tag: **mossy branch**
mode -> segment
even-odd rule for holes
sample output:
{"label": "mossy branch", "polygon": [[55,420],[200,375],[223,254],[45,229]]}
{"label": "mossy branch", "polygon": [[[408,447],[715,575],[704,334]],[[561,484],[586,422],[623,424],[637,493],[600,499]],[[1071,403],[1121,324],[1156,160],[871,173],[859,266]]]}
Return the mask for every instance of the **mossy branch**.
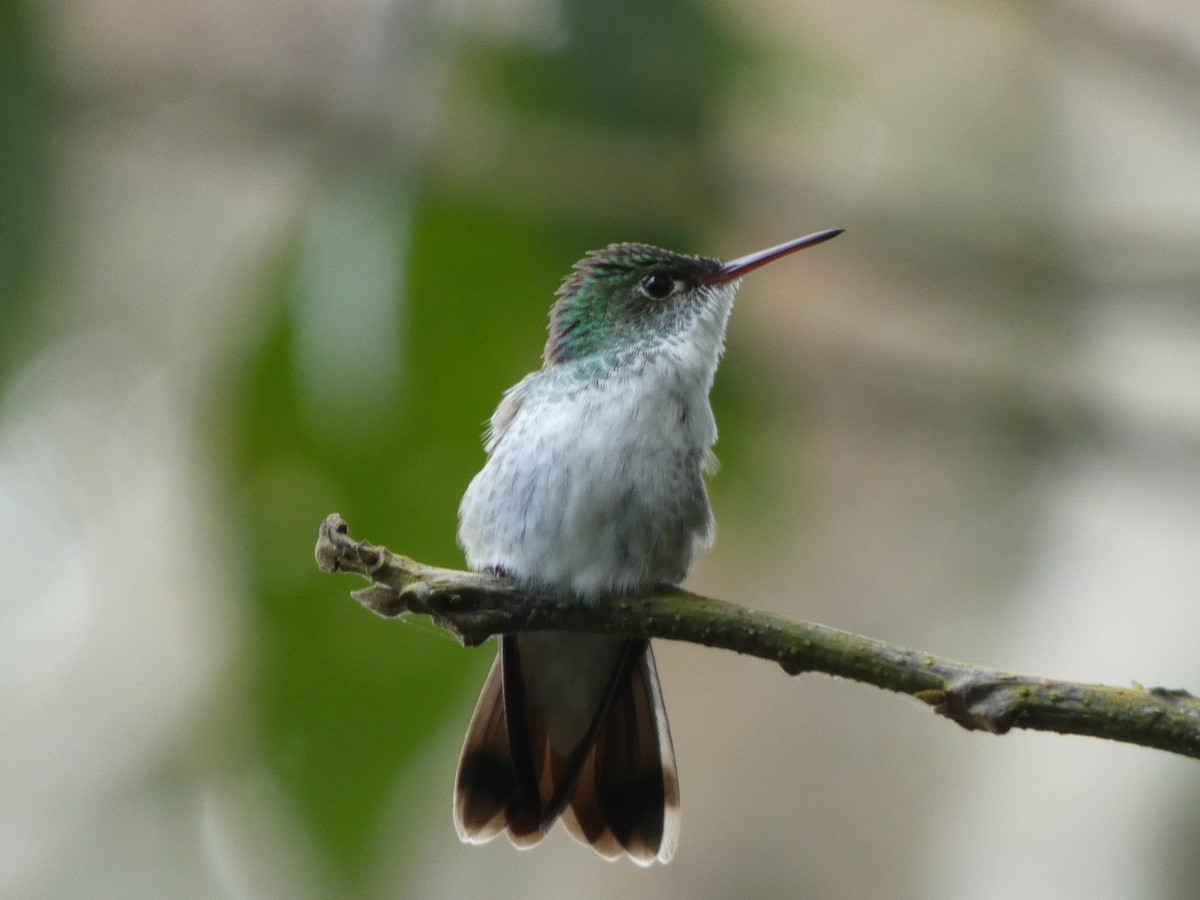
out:
{"label": "mossy branch", "polygon": [[468,646],[478,645],[494,634],[541,630],[579,631],[678,640],[730,650],[776,662],[786,673],[823,672],[914,697],[965,728],[1000,734],[1018,728],[1105,738],[1200,758],[1200,700],[1184,690],[1094,685],[1013,674],[963,663],[817,624],[791,620],[666,586],[649,594],[598,605],[586,605],[556,596],[532,594],[501,577],[426,566],[381,547],[350,539],[346,523],[335,513],[322,523],[316,548],[317,565],[325,572],[352,572],[374,582],[351,596],[382,617],[397,617],[407,613],[426,614]]}

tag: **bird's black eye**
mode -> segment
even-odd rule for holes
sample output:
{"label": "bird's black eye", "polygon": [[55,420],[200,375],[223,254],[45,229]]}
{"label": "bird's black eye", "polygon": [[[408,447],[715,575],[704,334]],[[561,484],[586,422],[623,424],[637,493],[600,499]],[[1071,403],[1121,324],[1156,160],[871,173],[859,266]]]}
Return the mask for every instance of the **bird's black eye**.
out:
{"label": "bird's black eye", "polygon": [[652,299],[661,300],[670,295],[674,287],[674,281],[669,276],[659,273],[644,276],[639,283],[639,288],[644,295]]}

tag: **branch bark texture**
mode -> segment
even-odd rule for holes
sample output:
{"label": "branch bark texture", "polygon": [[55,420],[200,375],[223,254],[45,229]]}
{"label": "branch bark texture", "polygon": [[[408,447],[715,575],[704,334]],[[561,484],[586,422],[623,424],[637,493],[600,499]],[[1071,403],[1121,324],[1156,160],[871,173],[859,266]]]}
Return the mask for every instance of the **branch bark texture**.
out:
{"label": "branch bark texture", "polygon": [[390,618],[412,613],[427,615],[467,646],[476,646],[495,634],[542,630],[578,631],[677,640],[736,651],[777,663],[786,673],[823,672],[914,697],[965,728],[1003,734],[1016,728],[1098,737],[1200,758],[1200,700],[1184,690],[1087,684],[1014,674],[964,663],[814,623],[792,620],[667,586],[646,595],[625,598],[601,605],[586,605],[564,597],[534,594],[502,577],[427,566],[378,546],[351,539],[345,522],[334,513],[321,524],[316,550],[317,565],[325,572],[351,572],[372,580],[372,586],[352,592],[354,598],[377,614]]}

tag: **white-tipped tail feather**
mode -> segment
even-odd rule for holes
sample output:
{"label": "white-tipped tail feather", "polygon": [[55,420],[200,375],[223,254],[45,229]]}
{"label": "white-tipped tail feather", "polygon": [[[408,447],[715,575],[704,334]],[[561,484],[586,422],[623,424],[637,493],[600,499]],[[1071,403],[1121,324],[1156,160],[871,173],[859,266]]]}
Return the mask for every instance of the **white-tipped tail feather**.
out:
{"label": "white-tipped tail feather", "polygon": [[[464,744],[456,782],[454,819],[461,840],[481,844],[505,831],[514,845],[525,849],[541,841],[561,813],[569,834],[611,860],[626,854],[640,865],[669,861],[676,848],[679,830],[679,789],[672,744],[651,649],[647,642],[555,634],[555,659],[547,666],[546,641],[539,647],[531,635],[502,637],[500,650],[483,689]],[[597,685],[590,715],[573,722],[554,721],[556,707],[539,702],[561,684],[570,692],[574,674]],[[596,648],[610,652],[612,663],[593,678]]]}

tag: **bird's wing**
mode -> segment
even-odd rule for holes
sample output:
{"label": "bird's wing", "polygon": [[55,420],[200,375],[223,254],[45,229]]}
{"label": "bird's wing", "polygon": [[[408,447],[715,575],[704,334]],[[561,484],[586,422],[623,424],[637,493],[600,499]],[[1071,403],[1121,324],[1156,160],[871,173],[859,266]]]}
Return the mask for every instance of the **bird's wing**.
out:
{"label": "bird's wing", "polygon": [[516,418],[537,374],[532,372],[515,385],[506,390],[500,403],[491,418],[484,437],[484,449],[490,457]]}

